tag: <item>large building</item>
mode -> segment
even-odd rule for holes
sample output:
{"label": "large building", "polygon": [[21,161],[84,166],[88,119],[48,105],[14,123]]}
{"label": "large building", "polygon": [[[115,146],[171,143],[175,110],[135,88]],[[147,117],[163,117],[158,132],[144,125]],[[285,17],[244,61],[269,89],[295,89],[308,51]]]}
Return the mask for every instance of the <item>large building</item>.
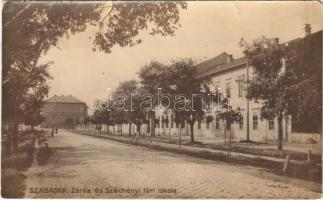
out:
{"label": "large building", "polygon": [[[241,124],[232,124],[232,126],[226,127],[225,121],[220,118],[217,112],[206,113],[206,116],[211,116],[212,121],[207,124],[205,118],[202,123],[195,123],[194,130],[197,136],[208,137],[212,138],[217,137],[223,137],[228,128],[235,139],[242,140],[247,139],[247,135],[249,135],[249,139],[255,141],[277,140],[278,124],[276,119],[268,120],[262,119],[260,115],[261,103],[257,103],[246,98],[246,93],[245,80],[253,78],[253,67],[249,65],[246,57],[235,59],[229,54],[224,52],[213,58],[204,61],[196,65],[197,73],[197,77],[200,79],[210,79],[210,89],[215,92],[219,92],[230,98],[230,103],[233,108],[240,108],[243,119]],[[179,132],[180,125],[181,127],[189,131],[187,124],[179,125],[174,123],[174,117],[172,113],[165,114],[163,111],[157,113],[157,133],[170,134]],[[322,44],[322,31],[311,34],[307,27],[305,37],[296,39],[282,44],[293,48],[306,39],[315,40],[318,44]],[[299,132],[292,123],[292,118],[290,115],[283,118],[283,138],[289,140],[292,133]],[[164,123],[164,121],[168,121],[171,123]],[[302,135],[300,132],[298,136]]]}
{"label": "large building", "polygon": [[66,96],[62,95],[60,96],[54,95],[54,96],[46,100],[46,101],[43,108],[43,114],[45,118],[45,120],[42,125],[44,127],[51,127],[55,126],[62,127],[68,127],[73,126],[83,121],[84,119],[87,115],[87,105],[83,102],[79,100],[71,95]]}
{"label": "large building", "polygon": [[[231,127],[224,127],[226,123],[221,119],[219,117],[218,113],[209,113],[215,120],[214,124],[208,132],[218,136],[222,135],[224,129],[232,129],[233,136],[237,139],[247,139],[247,135],[249,134],[250,139],[254,141],[260,141],[273,140],[277,139],[278,126],[277,119],[267,120],[261,119],[260,110],[262,105],[253,101],[248,100],[246,97],[246,90],[245,83],[247,78],[252,78],[253,74],[253,70],[252,66],[248,66],[248,60],[244,57],[235,59],[230,55],[224,52],[218,56],[201,63],[196,66],[198,71],[198,78],[208,78],[212,81],[209,87],[214,91],[218,91],[228,97],[233,108],[240,108],[242,119],[241,123],[232,125]],[[290,116],[287,116],[283,121],[283,136],[287,138],[291,131],[291,123]]]}
{"label": "large building", "polygon": [[[224,119],[220,119],[218,111],[206,113],[206,116],[210,116],[213,120],[208,124],[203,119],[202,123],[196,122],[194,126],[194,130],[197,136],[210,137],[224,137],[225,132],[231,131],[234,138],[241,140],[247,139],[247,134],[249,134],[250,140],[257,141],[274,140],[277,136],[277,120],[274,119],[269,121],[261,119],[260,112],[261,104],[250,101],[246,98],[246,93],[245,82],[247,78],[252,76],[252,67],[248,66],[248,62],[245,57],[234,59],[232,55],[231,55],[224,52],[219,55],[196,65],[198,75],[196,76],[200,79],[209,79],[210,81],[209,88],[214,92],[218,92],[223,94],[230,99],[230,103],[233,108],[234,109],[239,107],[243,121],[239,124],[233,124],[230,126],[226,126],[227,124]],[[160,133],[166,130],[167,134],[169,126],[161,122],[167,117],[172,124],[172,114],[167,115],[162,112],[158,112],[157,118],[160,123],[157,125],[157,129]],[[285,138],[291,132],[291,124],[289,118],[283,119],[284,132]],[[170,125],[174,132],[178,132],[179,125]],[[184,129],[188,129],[186,124],[184,124]]]}

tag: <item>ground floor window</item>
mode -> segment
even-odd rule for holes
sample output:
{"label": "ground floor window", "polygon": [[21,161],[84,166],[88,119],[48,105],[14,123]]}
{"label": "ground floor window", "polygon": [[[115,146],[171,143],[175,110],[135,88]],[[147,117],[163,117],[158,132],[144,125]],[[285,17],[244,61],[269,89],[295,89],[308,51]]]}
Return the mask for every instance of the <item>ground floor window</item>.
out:
{"label": "ground floor window", "polygon": [[185,127],[185,123],[184,120],[181,124],[181,128],[184,128]]}
{"label": "ground floor window", "polygon": [[168,116],[163,116],[163,123],[166,124],[162,127],[164,128],[164,127],[168,128],[169,126],[169,121]]}
{"label": "ground floor window", "polygon": [[213,116],[209,116],[211,115],[205,117],[206,127],[208,130],[210,128],[210,124],[213,120]]}
{"label": "ground floor window", "polygon": [[226,120],[226,128],[227,130],[231,130],[231,122],[228,120]]}
{"label": "ground floor window", "polygon": [[160,128],[160,116],[158,116],[155,122],[155,126],[156,128]]}
{"label": "ground floor window", "polygon": [[244,119],[242,115],[240,118],[239,125],[239,129],[242,130],[243,128],[243,124],[244,120],[243,122]]}
{"label": "ground floor window", "polygon": [[268,129],[270,130],[274,130],[274,123],[275,125],[274,121],[275,123],[274,119],[270,119],[269,121],[268,119]]}
{"label": "ground floor window", "polygon": [[219,116],[216,116],[216,129],[220,129],[220,120]]}
{"label": "ground floor window", "polygon": [[161,124],[162,122],[162,128],[164,128],[164,124],[165,120],[163,115],[162,118]]}
{"label": "ground floor window", "polygon": [[258,117],[259,116],[255,115],[253,117],[253,130],[257,130],[258,128]]}
{"label": "ground floor window", "polygon": [[206,122],[206,127],[208,130],[210,126],[210,122]]}

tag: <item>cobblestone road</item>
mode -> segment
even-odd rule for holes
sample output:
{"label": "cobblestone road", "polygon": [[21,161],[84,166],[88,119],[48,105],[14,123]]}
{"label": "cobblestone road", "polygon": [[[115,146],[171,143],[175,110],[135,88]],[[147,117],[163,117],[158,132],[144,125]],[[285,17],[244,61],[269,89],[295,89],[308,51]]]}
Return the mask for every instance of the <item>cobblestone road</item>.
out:
{"label": "cobblestone road", "polygon": [[[41,197],[50,197],[99,198],[123,198],[127,197],[134,198],[317,198],[321,196],[319,184],[275,175],[263,169],[247,166],[234,165],[166,152],[153,150],[147,148],[86,136],[79,135],[60,130],[58,135],[48,141],[50,147],[54,147],[54,154],[45,166],[33,166],[27,171],[26,188],[26,197],[30,198]],[[76,190],[72,188],[83,189]]]}

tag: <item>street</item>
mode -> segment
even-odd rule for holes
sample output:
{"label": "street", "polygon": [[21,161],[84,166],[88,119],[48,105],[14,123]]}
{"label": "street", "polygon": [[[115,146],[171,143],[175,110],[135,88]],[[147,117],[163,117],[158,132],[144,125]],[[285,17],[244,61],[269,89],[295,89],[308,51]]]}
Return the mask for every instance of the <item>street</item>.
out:
{"label": "street", "polygon": [[34,165],[27,171],[26,188],[25,198],[63,198],[139,198],[317,198],[321,197],[320,184],[276,175],[264,169],[255,167],[230,164],[167,152],[154,150],[148,148],[87,136],[78,135],[61,129],[58,134],[53,137],[48,137],[49,147],[53,149],[53,153],[45,166]]}

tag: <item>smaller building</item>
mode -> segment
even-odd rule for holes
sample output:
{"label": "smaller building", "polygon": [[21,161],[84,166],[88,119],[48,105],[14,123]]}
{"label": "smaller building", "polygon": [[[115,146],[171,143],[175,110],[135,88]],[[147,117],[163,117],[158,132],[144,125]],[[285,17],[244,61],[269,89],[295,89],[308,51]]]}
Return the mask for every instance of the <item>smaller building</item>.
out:
{"label": "smaller building", "polygon": [[87,110],[88,106],[83,102],[71,95],[66,96],[62,95],[60,96],[54,95],[54,96],[46,100],[46,101],[43,108],[43,114],[45,119],[41,126],[49,128],[51,127],[56,126],[63,128],[61,127],[73,127],[78,124],[84,121],[84,119],[87,115]]}

